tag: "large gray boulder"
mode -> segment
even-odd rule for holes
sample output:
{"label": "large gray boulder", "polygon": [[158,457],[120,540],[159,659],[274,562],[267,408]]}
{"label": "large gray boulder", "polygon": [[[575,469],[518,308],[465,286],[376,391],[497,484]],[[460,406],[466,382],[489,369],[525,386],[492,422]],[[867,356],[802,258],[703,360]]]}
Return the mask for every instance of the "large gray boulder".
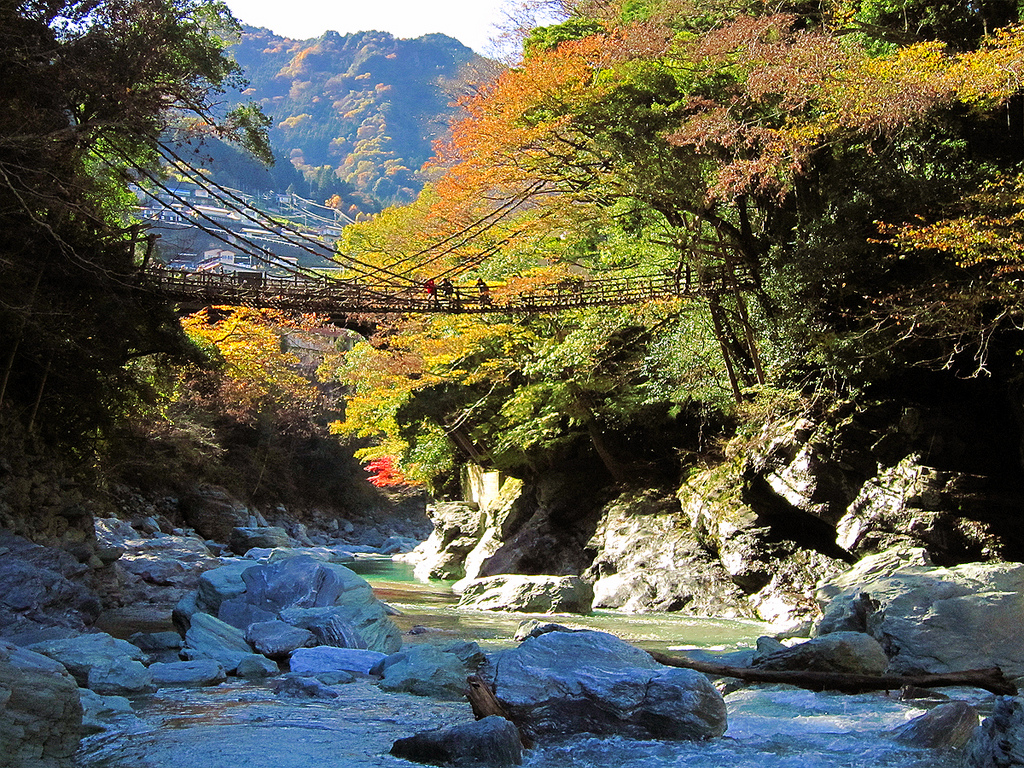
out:
{"label": "large gray boulder", "polygon": [[339,671],[364,675],[387,658],[385,654],[373,650],[341,648],[322,646],[321,647],[296,649],[292,654],[289,663],[291,672],[306,676],[316,676]]}
{"label": "large gray boulder", "polygon": [[504,768],[522,763],[522,749],[519,732],[509,720],[496,716],[490,716],[477,721],[463,723],[445,728],[423,732],[396,741],[390,752],[392,756],[415,762],[444,766]]}
{"label": "large gray boulder", "polygon": [[254,652],[246,640],[242,631],[208,614],[197,613],[192,616],[191,624],[185,636],[185,646],[181,654],[188,660],[211,659],[217,662],[229,673],[235,671],[242,659]]}
{"label": "large gray boulder", "polygon": [[230,535],[229,544],[232,552],[239,555],[244,555],[253,548],[263,549],[286,548],[295,544],[284,528],[273,526],[265,526],[251,527],[246,526],[233,528]]}
{"label": "large gray boulder", "polygon": [[379,684],[381,689],[391,692],[407,692],[412,694],[450,700],[464,700],[467,689],[466,676],[475,672],[483,658],[477,646],[477,654],[464,655],[458,652],[464,644],[459,643],[449,649],[430,645],[411,646],[386,658],[381,665],[382,678]]}
{"label": "large gray boulder", "polygon": [[0,757],[0,763],[11,768],[68,768],[79,743],[82,720],[82,710],[77,682],[60,663],[39,654],[0,640]]}
{"label": "large gray boulder", "polygon": [[1021,768],[1024,764],[1024,697],[999,697],[992,713],[973,734],[967,746],[965,763],[970,768]]}
{"label": "large gray boulder", "polygon": [[[388,616],[386,608],[374,595],[368,582],[344,566],[303,555],[265,564],[247,562],[229,565],[203,574],[195,607],[207,611],[243,632],[253,624],[280,620],[327,642],[367,648],[391,654],[401,648],[401,633]],[[192,614],[191,621],[195,622],[197,614]]]}
{"label": "large gray boulder", "polygon": [[198,659],[192,661],[158,662],[151,665],[149,669],[152,676],[153,684],[158,688],[195,688],[216,685],[226,680],[226,673],[223,667],[213,659]]}
{"label": "large gray boulder", "polygon": [[147,660],[146,653],[133,644],[104,633],[93,633],[70,638],[45,641],[32,644],[29,649],[53,659],[63,665],[81,687],[87,687],[103,695],[121,695],[145,691],[150,685],[142,662]]}
{"label": "large gray boulder", "polygon": [[475,579],[461,585],[462,593],[458,607],[462,609],[511,611],[538,613],[590,613],[594,597],[593,589],[590,584],[575,576],[531,575],[508,574]]}
{"label": "large gray boulder", "polygon": [[838,600],[841,606],[855,596],[868,595],[874,608],[865,617],[867,631],[880,642],[890,660],[888,671],[896,674],[937,673],[999,666],[1010,679],[1024,679],[1024,645],[1020,641],[1020,629],[1024,622],[1024,563],[974,563],[947,568],[908,566],[879,577],[851,580],[845,575],[840,582],[848,587],[845,591],[826,583],[819,592],[827,616],[832,614],[830,602]]}
{"label": "large gray boulder", "polygon": [[579,733],[614,734],[643,739],[698,740],[721,736],[728,726],[724,699],[704,675],[691,670],[665,667],[657,663],[646,653],[609,634],[591,631],[566,632],[553,631],[526,639],[520,646],[502,653],[495,666],[494,693],[513,720],[532,736],[561,736]]}
{"label": "large gray boulder", "polygon": [[249,525],[250,519],[250,512],[245,505],[224,489],[216,486],[203,485],[198,487],[192,492],[182,497],[180,501],[180,509],[187,524],[205,538],[224,543],[229,542],[233,528]]}
{"label": "large gray boulder", "polygon": [[439,502],[427,507],[427,514],[435,528],[426,541],[417,548],[418,562],[414,571],[416,578],[460,579],[466,575],[465,562],[468,555],[477,545],[485,530],[486,517],[476,503],[459,501],[455,502]]}
{"label": "large gray boulder", "polygon": [[754,667],[767,670],[795,670],[873,675],[880,675],[887,669],[888,659],[879,642],[869,635],[861,632],[838,632],[822,636],[794,646],[780,649],[755,661]]}

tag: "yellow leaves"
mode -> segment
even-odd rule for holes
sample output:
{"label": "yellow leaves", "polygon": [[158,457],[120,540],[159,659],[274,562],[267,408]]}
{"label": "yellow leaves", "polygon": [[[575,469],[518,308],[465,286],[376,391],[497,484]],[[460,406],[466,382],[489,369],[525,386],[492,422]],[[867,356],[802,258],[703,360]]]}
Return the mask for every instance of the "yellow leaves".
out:
{"label": "yellow leaves", "polygon": [[197,343],[214,347],[224,363],[223,373],[226,378],[219,393],[227,410],[237,417],[251,418],[265,407],[281,407],[291,409],[313,409],[320,401],[320,395],[315,385],[299,371],[300,361],[296,355],[282,351],[282,332],[279,328],[287,322],[276,313],[244,309],[216,308],[219,319],[214,319],[209,309],[184,318],[182,324],[187,334]]}

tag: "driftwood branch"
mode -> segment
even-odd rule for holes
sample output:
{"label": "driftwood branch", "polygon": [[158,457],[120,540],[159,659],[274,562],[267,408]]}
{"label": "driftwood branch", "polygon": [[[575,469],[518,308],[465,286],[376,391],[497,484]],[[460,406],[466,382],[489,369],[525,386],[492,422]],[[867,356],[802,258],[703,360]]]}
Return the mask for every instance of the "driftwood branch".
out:
{"label": "driftwood branch", "polygon": [[466,679],[469,686],[466,695],[470,702],[475,719],[479,720],[489,716],[496,715],[504,718],[515,724],[519,733],[522,746],[527,749],[533,749],[533,741],[507,713],[498,700],[490,687],[483,679],[476,675],[471,675]]}
{"label": "driftwood branch", "polygon": [[815,691],[831,690],[846,693],[858,693],[881,690],[897,690],[906,686],[929,688],[949,686],[964,686],[981,688],[997,695],[1017,695],[1017,687],[1006,678],[998,667],[936,674],[902,675],[871,675],[806,671],[781,671],[732,666],[671,656],[658,652],[648,652],[656,661],[664,665],[692,669],[715,677],[730,677],[753,683],[783,683]]}

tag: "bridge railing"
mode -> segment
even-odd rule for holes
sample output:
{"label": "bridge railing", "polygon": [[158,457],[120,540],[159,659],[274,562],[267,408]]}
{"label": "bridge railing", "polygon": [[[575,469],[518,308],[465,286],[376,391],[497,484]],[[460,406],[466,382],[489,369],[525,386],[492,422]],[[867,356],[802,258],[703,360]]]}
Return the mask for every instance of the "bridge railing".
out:
{"label": "bridge railing", "polygon": [[143,278],[145,285],[175,300],[217,304],[262,306],[297,311],[334,313],[431,312],[515,312],[552,311],[587,306],[620,306],[682,294],[678,280],[670,274],[636,278],[568,278],[557,283],[535,286],[528,292],[514,293],[473,286],[454,286],[428,293],[423,285],[343,280],[334,277],[274,276],[255,271],[222,274],[173,270],[161,267],[147,269]]}

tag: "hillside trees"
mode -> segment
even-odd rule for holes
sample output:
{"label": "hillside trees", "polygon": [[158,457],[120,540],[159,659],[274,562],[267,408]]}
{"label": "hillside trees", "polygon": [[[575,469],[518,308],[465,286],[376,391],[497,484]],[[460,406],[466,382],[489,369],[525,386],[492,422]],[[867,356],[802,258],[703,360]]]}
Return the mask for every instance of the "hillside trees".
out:
{"label": "hillside trees", "polygon": [[139,290],[134,279],[137,261],[146,247],[140,230],[127,214],[134,199],[128,188],[132,167],[155,166],[155,142],[171,125],[183,137],[219,136],[266,156],[265,123],[258,111],[244,106],[226,114],[219,104],[220,92],[236,83],[239,68],[222,53],[236,23],[223,5],[199,0],[133,0],[129,2],[27,1],[4,4],[0,12],[0,60],[2,68],[0,124],[0,221],[5,235],[0,251],[4,279],[0,286],[0,401],[39,433],[85,450],[117,413],[146,401],[146,384],[127,363],[186,353],[187,347],[175,317],[159,299]]}
{"label": "hillside trees", "polygon": [[[685,300],[630,339],[627,364],[604,386],[599,352],[634,319],[590,310],[549,322],[521,320],[536,335],[505,379],[500,409],[531,403],[517,412],[524,429],[553,425],[537,447],[553,447],[589,418],[606,440],[658,398],[670,407],[712,398],[673,368],[676,387],[651,374],[656,362],[707,359],[709,338],[720,360],[710,380],[725,381],[737,402],[765,385],[827,380],[833,386],[853,386],[896,373],[908,365],[950,365],[966,376],[984,367],[960,365],[985,349],[996,330],[1011,334],[1018,315],[1006,280],[996,289],[1012,253],[1016,167],[1020,161],[1021,33],[1009,4],[982,4],[963,30],[928,4],[848,3],[780,4],[780,12],[756,15],[749,3],[715,3],[699,12],[687,2],[572,4],[576,17],[558,28],[535,32],[526,59],[464,102],[467,113],[436,151],[437,180],[415,206],[366,225],[348,244],[375,242],[377,259],[417,275],[486,276],[508,291],[585,276],[675,273]],[[426,401],[414,385],[405,392],[405,413],[460,413],[450,400]],[[493,417],[476,441],[497,445],[517,427]],[[677,338],[681,328],[703,328],[665,356],[662,337]],[[585,397],[567,398],[580,371],[588,380]],[[980,233],[952,247],[958,225]],[[889,5],[907,10],[902,38]],[[538,361],[579,358],[579,370]],[[394,410],[389,435],[409,427]],[[597,315],[616,330],[593,335]],[[416,382],[430,366],[414,365],[406,373]],[[393,350],[383,338],[376,353],[386,358]],[[615,402],[623,408],[618,426],[610,414]],[[366,417],[360,429],[373,431],[373,418]],[[565,346],[571,338],[588,340],[579,347]],[[631,387],[648,393],[631,402]]]}

